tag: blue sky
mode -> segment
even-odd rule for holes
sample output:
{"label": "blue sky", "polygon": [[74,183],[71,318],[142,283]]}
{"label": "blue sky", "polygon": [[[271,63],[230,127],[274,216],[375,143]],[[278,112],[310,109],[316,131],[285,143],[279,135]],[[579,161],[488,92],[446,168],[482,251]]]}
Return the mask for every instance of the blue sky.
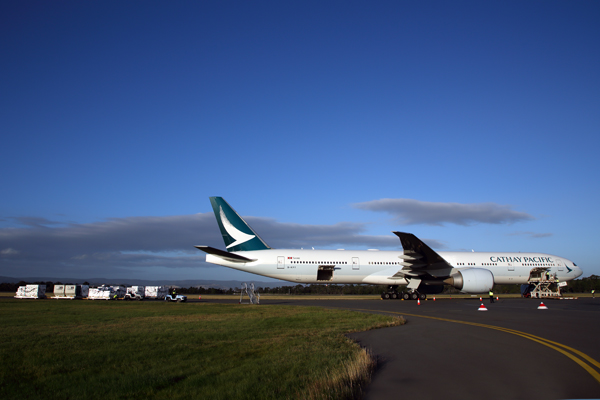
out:
{"label": "blue sky", "polygon": [[155,279],[257,279],[235,271],[207,265],[192,245],[205,244],[223,248],[208,196],[223,196],[272,247],[359,248],[400,248],[391,230],[411,231],[438,250],[538,251],[570,258],[583,268],[585,276],[600,273],[596,250],[600,221],[599,152],[600,144],[600,3],[593,1],[541,1],[297,2],[5,1],[0,6],[0,124],[3,139],[0,148],[0,276],[94,277]]}

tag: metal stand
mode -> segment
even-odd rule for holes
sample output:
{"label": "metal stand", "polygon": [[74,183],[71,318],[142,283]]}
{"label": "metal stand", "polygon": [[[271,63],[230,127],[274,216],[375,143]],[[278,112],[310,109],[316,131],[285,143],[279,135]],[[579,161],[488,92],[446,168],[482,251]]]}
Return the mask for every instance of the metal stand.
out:
{"label": "metal stand", "polygon": [[245,292],[249,299],[249,304],[260,304],[260,294],[255,292],[255,290],[254,283],[251,283],[249,288],[247,284],[248,283],[243,283],[240,294],[240,299],[239,304],[243,304],[243,297]]}
{"label": "metal stand", "polygon": [[530,278],[528,282],[531,286],[530,294],[532,298],[555,297],[561,297],[560,288],[556,278],[553,278],[545,273],[549,268],[538,267],[531,270],[530,274]]}

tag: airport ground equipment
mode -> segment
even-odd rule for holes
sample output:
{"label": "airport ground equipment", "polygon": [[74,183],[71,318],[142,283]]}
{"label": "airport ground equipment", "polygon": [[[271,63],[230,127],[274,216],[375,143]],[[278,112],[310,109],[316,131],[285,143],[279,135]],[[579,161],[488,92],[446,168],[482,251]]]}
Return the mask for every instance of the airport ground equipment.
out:
{"label": "airport ground equipment", "polygon": [[119,299],[124,298],[125,294],[126,294],[127,290],[126,286],[120,285],[116,285],[111,287],[114,289],[115,293]]}
{"label": "airport ground equipment", "polygon": [[146,286],[145,289],[145,296],[143,296],[147,299],[152,299],[163,300],[164,298],[168,293],[168,288],[165,286]]}
{"label": "airport ground equipment", "polygon": [[59,284],[55,284],[54,287],[53,296],[54,294],[53,298],[64,298],[65,296],[65,287],[66,285]]}
{"label": "airport ground equipment", "polygon": [[187,296],[174,293],[170,293],[170,294],[165,295],[164,299],[165,301],[176,302],[186,302],[187,300]]}
{"label": "airport ground equipment", "polygon": [[104,286],[104,285],[97,288],[89,288],[88,299],[91,300],[110,300],[115,299],[116,291],[113,287],[109,286]]}
{"label": "airport ground equipment", "polygon": [[53,299],[80,299],[88,297],[89,293],[89,285],[54,285]]}
{"label": "airport ground equipment", "polygon": [[260,304],[260,294],[255,291],[254,283],[252,283],[248,287],[247,283],[243,283],[241,290],[239,304],[243,304],[243,299],[244,293],[248,296],[249,300],[249,304]]}
{"label": "airport ground equipment", "polygon": [[27,285],[25,286],[19,286],[14,298],[21,299],[42,299],[46,298],[45,292],[46,290],[46,285]]}
{"label": "airport ground equipment", "polygon": [[126,294],[125,292],[124,300],[143,300],[145,296],[145,287],[143,286],[130,286],[132,287],[127,287]]}
{"label": "airport ground equipment", "polygon": [[531,270],[529,280],[527,284],[522,285],[521,290],[522,297],[540,298],[549,297],[561,297],[561,287],[565,285],[561,282],[560,282],[552,275],[548,273],[549,268],[543,267],[536,267]]}

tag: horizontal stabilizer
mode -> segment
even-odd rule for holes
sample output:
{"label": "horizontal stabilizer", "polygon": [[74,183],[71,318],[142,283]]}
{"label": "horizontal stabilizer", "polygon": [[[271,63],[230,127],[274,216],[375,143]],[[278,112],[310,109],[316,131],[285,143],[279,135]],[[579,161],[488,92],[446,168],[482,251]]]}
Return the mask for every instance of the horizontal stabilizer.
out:
{"label": "horizontal stabilizer", "polygon": [[227,261],[238,263],[244,263],[256,261],[256,259],[251,259],[232,253],[218,249],[208,246],[193,246],[200,250],[212,255],[218,257]]}

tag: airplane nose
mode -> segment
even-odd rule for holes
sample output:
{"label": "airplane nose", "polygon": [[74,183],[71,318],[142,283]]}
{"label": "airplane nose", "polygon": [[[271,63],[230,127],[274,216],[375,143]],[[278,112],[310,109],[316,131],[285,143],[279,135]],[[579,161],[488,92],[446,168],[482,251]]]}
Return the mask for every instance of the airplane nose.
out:
{"label": "airplane nose", "polygon": [[576,273],[577,273],[576,277],[578,277],[582,275],[583,273],[582,269],[578,267],[577,268]]}

